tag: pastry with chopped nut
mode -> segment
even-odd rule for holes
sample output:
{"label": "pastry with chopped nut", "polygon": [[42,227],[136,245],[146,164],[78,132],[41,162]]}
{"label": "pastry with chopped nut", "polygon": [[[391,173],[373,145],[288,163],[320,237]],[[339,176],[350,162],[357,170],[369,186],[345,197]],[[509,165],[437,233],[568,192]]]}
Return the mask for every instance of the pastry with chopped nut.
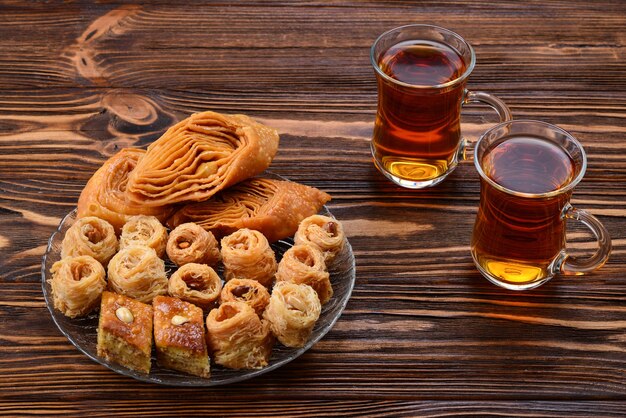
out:
{"label": "pastry with chopped nut", "polygon": [[154,321],[154,335],[158,364],[163,367],[203,377],[209,377],[210,371],[210,366],[206,342],[202,309],[192,304],[173,297],[158,296],[153,299]]}
{"label": "pastry with chopped nut", "polygon": [[189,222],[179,225],[171,232],[167,243],[166,250],[169,259],[177,265],[180,266],[190,263],[206,264],[210,266],[214,266],[221,260],[221,256],[218,243],[212,233],[205,230],[197,224]]}
{"label": "pastry with chopped nut", "polygon": [[311,245],[319,249],[322,253],[327,264],[332,262],[342,250],[345,246],[346,238],[344,233],[342,224],[335,219],[327,216],[319,215],[312,215],[302,220],[294,236],[294,241],[296,245],[301,244],[306,244]]}
{"label": "pastry with chopped nut", "polygon": [[97,340],[97,355],[110,361],[139,372],[149,373],[151,366],[152,332],[153,315],[151,306],[125,296],[106,291],[102,295]]}

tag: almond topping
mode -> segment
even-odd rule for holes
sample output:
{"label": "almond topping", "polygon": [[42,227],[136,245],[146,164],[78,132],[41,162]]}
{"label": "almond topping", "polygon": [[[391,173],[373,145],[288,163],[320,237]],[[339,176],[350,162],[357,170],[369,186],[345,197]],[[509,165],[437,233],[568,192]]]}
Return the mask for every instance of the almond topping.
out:
{"label": "almond topping", "polygon": [[119,320],[123,322],[128,324],[133,322],[134,318],[132,312],[126,307],[119,307],[115,312],[116,315]]}

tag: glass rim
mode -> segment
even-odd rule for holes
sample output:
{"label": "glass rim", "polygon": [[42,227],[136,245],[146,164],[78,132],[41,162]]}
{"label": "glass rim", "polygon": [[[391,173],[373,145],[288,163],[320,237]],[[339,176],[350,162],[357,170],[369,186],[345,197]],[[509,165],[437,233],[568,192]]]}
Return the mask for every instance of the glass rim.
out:
{"label": "glass rim", "polygon": [[[586,171],[587,163],[587,159],[586,154],[582,145],[572,134],[560,127],[546,122],[529,119],[519,119],[501,122],[487,130],[476,142],[474,146],[474,165],[481,178],[497,189],[510,195],[528,198],[544,198],[553,197],[562,194],[571,190],[582,180]],[[582,158],[580,171],[576,177],[560,188],[549,192],[541,193],[526,193],[507,188],[497,183],[486,175],[482,168],[480,159],[476,155],[479,146],[489,133],[504,126],[514,124],[526,124],[539,125],[562,134],[577,147],[580,152]]]}
{"label": "glass rim", "polygon": [[[453,86],[458,84],[467,79],[475,67],[476,61],[476,57],[475,52],[471,45],[462,37],[457,33],[445,28],[439,26],[426,24],[407,24],[386,31],[377,37],[370,49],[370,57],[371,63],[377,74],[394,84],[410,88],[419,89],[439,89]],[[381,70],[375,57],[375,48],[382,39],[394,32],[410,28],[426,28],[435,30],[453,36],[466,45],[470,53],[470,63],[466,65],[466,69],[461,75],[454,79],[442,84],[432,85],[422,85],[412,84],[400,81],[393,78]],[[453,49],[460,54],[454,47]],[[451,45],[446,43],[447,47]]]}

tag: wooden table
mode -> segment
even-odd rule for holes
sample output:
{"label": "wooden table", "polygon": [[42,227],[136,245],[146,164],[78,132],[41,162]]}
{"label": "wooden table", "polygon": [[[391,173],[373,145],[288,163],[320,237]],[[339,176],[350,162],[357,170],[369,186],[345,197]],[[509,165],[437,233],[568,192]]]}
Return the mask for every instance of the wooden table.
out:
{"label": "wooden table", "polygon": [[[626,3],[619,1],[504,1],[487,7],[483,1],[385,2],[229,2],[210,4],[196,1],[129,4],[122,2],[3,2],[0,15],[0,416],[22,413],[156,416],[205,414],[228,415],[414,415],[437,416],[469,415],[618,416],[626,413],[626,159],[624,152],[626,109]],[[347,309],[329,334],[303,356],[280,369],[236,385],[207,389],[184,389],[145,384],[119,375],[87,359],[64,338],[51,320],[42,296],[40,266],[47,240],[64,214],[71,210],[88,178],[106,158],[125,146],[146,146],[176,120],[206,109],[248,114],[281,131],[281,146],[270,170],[331,193],[331,211],[344,222],[357,259],[357,283]],[[479,181],[471,163],[464,163],[441,185],[425,191],[403,190],[386,181],[372,166],[369,143],[376,106],[375,76],[369,62],[369,48],[379,33],[411,21],[437,24],[457,31],[474,46],[479,60],[468,87],[493,92],[509,104],[516,118],[540,119],[565,127],[583,143],[590,159],[586,176],[575,191],[573,203],[594,213],[612,233],[614,248],[609,264],[589,277],[557,278],[537,290],[517,294],[494,287],[477,273],[469,253],[469,241],[479,196]],[[485,109],[474,108],[466,113],[465,136],[475,138],[495,120]],[[591,251],[595,245],[583,230],[574,230],[569,239],[579,251]]]}

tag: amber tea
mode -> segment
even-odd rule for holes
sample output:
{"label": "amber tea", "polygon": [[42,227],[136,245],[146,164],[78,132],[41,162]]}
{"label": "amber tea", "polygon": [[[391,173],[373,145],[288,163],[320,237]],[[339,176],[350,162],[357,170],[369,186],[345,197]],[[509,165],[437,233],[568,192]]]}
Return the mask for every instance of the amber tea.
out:
{"label": "amber tea", "polygon": [[456,166],[462,151],[460,119],[461,106],[465,102],[481,101],[487,103],[499,112],[502,120],[509,119],[510,114],[505,105],[497,99],[484,93],[469,93],[465,90],[466,80],[474,66],[475,56],[472,49],[461,37],[445,29],[426,25],[408,25],[390,31],[380,36],[372,48],[372,61],[377,75],[378,87],[378,108],[372,143],[372,151],[376,165],[383,174],[399,185],[412,188],[419,188],[431,186],[443,180]]}

